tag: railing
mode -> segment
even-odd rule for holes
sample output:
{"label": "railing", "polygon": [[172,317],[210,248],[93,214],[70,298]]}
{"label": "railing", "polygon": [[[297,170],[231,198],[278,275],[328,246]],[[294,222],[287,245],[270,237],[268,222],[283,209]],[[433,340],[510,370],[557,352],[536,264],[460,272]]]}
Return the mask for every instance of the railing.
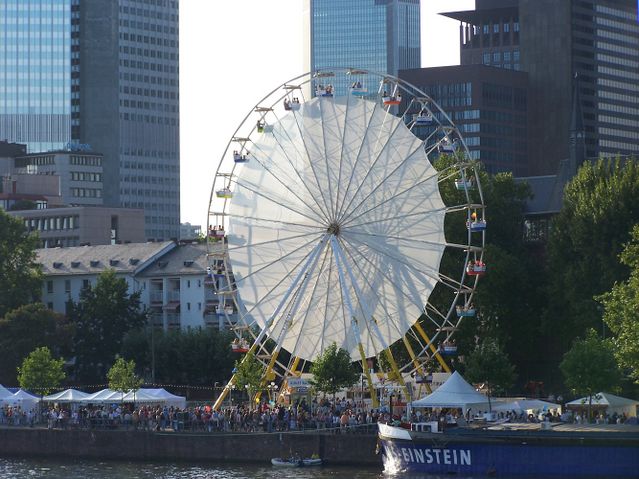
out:
{"label": "railing", "polygon": [[162,303],[163,301],[163,291],[161,290],[155,290],[150,292],[150,302],[153,303]]}

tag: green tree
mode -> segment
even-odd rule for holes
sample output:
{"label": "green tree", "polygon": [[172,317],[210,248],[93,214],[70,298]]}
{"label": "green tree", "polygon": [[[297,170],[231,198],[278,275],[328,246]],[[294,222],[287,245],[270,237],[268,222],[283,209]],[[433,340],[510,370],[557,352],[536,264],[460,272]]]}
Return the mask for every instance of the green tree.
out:
{"label": "green tree", "polygon": [[16,369],[30,352],[39,347],[46,346],[57,356],[64,356],[69,357],[71,353],[73,330],[72,326],[65,316],[50,310],[40,303],[34,303],[17,308],[6,314],[4,318],[0,319],[0,351],[2,351],[2,359],[0,363],[0,384],[16,384]]}
{"label": "green tree", "polygon": [[313,375],[313,379],[310,382],[317,390],[326,394],[332,394],[334,399],[337,392],[346,387],[350,387],[358,381],[360,370],[354,365],[348,352],[343,349],[337,347],[336,343],[333,343],[321,354],[313,362],[310,371]]}
{"label": "green tree", "polygon": [[567,186],[565,190],[562,210],[553,221],[548,245],[549,291],[548,295],[549,307],[543,323],[549,339],[555,341],[554,353],[558,360],[569,347],[574,338],[584,334],[589,328],[598,328],[602,320],[596,297],[611,290],[615,282],[624,281],[628,276],[629,270],[627,265],[620,263],[618,259],[624,244],[629,241],[631,228],[639,221],[639,166],[634,159],[618,160],[600,160],[595,163],[586,162]]}
{"label": "green tree", "polygon": [[465,371],[466,379],[474,383],[484,383],[488,391],[489,405],[489,410],[491,410],[491,404],[490,397],[494,394],[503,392],[511,387],[516,377],[515,368],[511,363],[507,355],[502,349],[498,341],[493,338],[487,337],[480,343],[476,347],[467,358],[465,362],[466,366]]}
{"label": "green tree", "polygon": [[41,284],[41,275],[40,268],[36,261],[36,255],[35,251],[39,242],[37,236],[28,234],[21,219],[12,217],[0,209],[0,318],[4,317],[6,313],[18,307],[29,303],[40,296]]}
{"label": "green tree", "polygon": [[612,341],[600,339],[595,331],[591,328],[584,339],[575,339],[571,348],[565,355],[559,367],[565,378],[565,383],[575,394],[589,396],[588,416],[590,419],[591,413],[592,396],[599,392],[618,388],[621,378],[621,374],[615,359]]}
{"label": "green tree", "polygon": [[234,385],[241,391],[246,390],[248,397],[251,398],[255,392],[257,392],[261,384],[264,370],[263,366],[252,353],[247,353],[242,360],[237,360],[235,364],[235,376]]}
{"label": "green tree", "polygon": [[90,382],[100,381],[105,375],[108,365],[112,363],[121,349],[123,338],[129,331],[142,328],[146,322],[146,313],[140,308],[140,293],[136,292],[129,295],[127,282],[122,278],[118,278],[113,270],[107,270],[99,276],[95,288],[90,286],[81,290],[79,303],[69,302],[69,315],[75,326],[75,335],[76,373],[80,380]]}
{"label": "green tree", "polygon": [[611,290],[598,298],[604,306],[604,320],[606,324],[614,334],[615,354],[619,364],[630,371],[630,376],[639,383],[639,251],[639,225],[635,225],[632,231],[632,240],[625,246],[621,256],[621,262],[631,269],[630,276],[627,281],[616,283]]}
{"label": "green tree", "polygon": [[127,361],[122,358],[117,358],[115,362],[108,372],[107,376],[109,388],[115,391],[121,392],[123,395],[131,390],[137,391],[143,383],[143,380],[135,374],[135,363],[133,360]]}
{"label": "green tree", "polygon": [[18,369],[18,381],[21,388],[36,392],[43,396],[48,394],[59,387],[65,377],[64,366],[64,360],[52,358],[50,350],[46,347],[40,347],[31,352],[23,361],[22,364]]}

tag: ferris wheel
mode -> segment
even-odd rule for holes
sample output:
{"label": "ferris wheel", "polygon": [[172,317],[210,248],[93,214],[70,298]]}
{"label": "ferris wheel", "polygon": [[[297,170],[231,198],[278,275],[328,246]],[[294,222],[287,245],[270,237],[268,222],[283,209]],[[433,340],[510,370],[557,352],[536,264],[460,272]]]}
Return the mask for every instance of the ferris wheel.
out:
{"label": "ferris wheel", "polygon": [[333,343],[350,353],[352,360],[361,363],[375,401],[371,363],[391,374],[402,386],[407,376],[427,376],[429,363],[450,371],[445,357],[456,353],[454,334],[463,319],[474,316],[473,295],[478,278],[486,272],[483,256],[486,221],[479,171],[460,133],[447,114],[425,93],[398,78],[364,70],[335,68],[299,75],[270,92],[249,112],[228,143],[215,172],[210,201],[207,239],[209,259],[207,309],[209,325],[231,328],[237,336],[232,345],[234,351],[255,356],[264,364],[264,382],[298,373]]}

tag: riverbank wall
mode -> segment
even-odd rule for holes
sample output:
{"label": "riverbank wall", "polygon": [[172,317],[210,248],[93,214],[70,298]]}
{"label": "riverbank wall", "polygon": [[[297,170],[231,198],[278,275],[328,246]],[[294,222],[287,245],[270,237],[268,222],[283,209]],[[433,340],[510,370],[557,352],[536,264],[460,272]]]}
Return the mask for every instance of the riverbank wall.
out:
{"label": "riverbank wall", "polygon": [[188,434],[133,431],[74,430],[56,430],[21,428],[1,428],[0,433],[0,457],[17,456],[149,461],[255,463],[269,463],[272,457],[286,457],[296,453],[305,458],[317,453],[327,464],[350,466],[381,466],[381,457],[375,454],[376,436],[356,434],[284,433]]}

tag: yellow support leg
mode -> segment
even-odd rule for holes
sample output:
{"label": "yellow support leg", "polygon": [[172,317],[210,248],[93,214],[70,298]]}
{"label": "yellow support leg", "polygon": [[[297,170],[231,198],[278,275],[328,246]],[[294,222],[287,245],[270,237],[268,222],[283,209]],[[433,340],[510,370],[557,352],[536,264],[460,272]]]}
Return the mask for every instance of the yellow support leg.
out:
{"label": "yellow support leg", "polygon": [[361,358],[362,366],[365,375],[366,375],[369,387],[370,395],[371,393],[372,404],[373,408],[379,408],[379,403],[375,389],[372,380],[365,355],[363,345],[359,342],[358,346]]}
{"label": "yellow support leg", "polygon": [[[404,336],[402,339],[412,361],[414,366],[415,366],[416,370],[420,375],[424,376],[424,371],[416,356],[408,339]],[[421,386],[424,384],[429,395],[432,391],[430,387],[427,383],[420,383],[420,394],[421,392]]]}
{"label": "yellow support leg", "polygon": [[447,364],[443,358],[439,353],[419,323],[418,321],[413,325],[420,335],[429,346],[431,350],[434,354],[440,365],[441,365],[445,372],[450,373],[452,372],[450,368]]}
{"label": "yellow support leg", "polygon": [[274,351],[269,363],[262,377],[259,389],[254,396],[254,401],[259,402],[262,393],[262,389],[266,386],[269,377],[272,372],[279,353],[279,350]]}
{"label": "yellow support leg", "polygon": [[407,400],[411,397],[409,393],[408,389],[405,383],[390,349],[390,348],[384,350],[387,359],[391,366],[391,369],[402,387],[404,391],[405,396]]}
{"label": "yellow support leg", "polygon": [[295,357],[293,364],[290,371],[291,375],[297,375],[296,372],[296,370],[298,366],[300,361],[300,357]]}
{"label": "yellow support leg", "polygon": [[231,387],[235,382],[235,373],[230,380],[216,400],[213,406],[213,410],[219,410],[222,404],[226,397],[229,393],[231,389]]}

